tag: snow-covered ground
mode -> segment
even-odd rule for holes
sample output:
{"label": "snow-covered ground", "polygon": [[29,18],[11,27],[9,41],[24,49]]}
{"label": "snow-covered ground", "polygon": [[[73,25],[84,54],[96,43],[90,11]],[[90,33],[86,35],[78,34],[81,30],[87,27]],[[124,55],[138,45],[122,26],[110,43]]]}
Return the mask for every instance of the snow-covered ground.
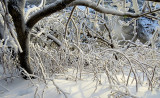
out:
{"label": "snow-covered ground", "polygon": [[[86,74],[84,73],[81,80],[74,81],[71,77],[65,78],[60,78],[60,76],[57,77],[59,78],[54,79],[56,85],[66,93],[68,98],[107,98],[117,90],[119,89],[119,93],[126,91],[124,90],[125,86],[124,85],[118,86],[122,88],[117,88],[117,86],[115,85],[109,85],[109,83],[105,74],[101,74],[101,82],[94,81],[93,76],[92,74]],[[42,98],[42,96],[45,98],[64,98],[64,95],[61,93],[60,95],[58,92],[52,81],[48,81],[46,86],[44,83],[40,82],[36,79],[32,81],[33,83],[29,80],[25,80],[20,77],[18,78],[16,78],[11,81],[6,82],[5,80],[0,80],[0,98]],[[129,91],[125,93],[130,93],[132,97],[127,97],[127,95],[125,95],[126,97],[121,96],[123,97],[121,98],[134,98],[134,96],[142,98],[160,98],[160,93],[158,89],[152,91],[148,90],[148,84],[145,84],[145,83],[141,86],[139,86],[138,92],[136,92],[135,83],[133,82],[128,88]],[[118,98],[115,96],[117,95],[110,97],[112,98]],[[121,74],[117,77],[120,79],[121,78]],[[130,83],[131,81],[133,79],[130,79]],[[72,70],[69,71],[72,72]],[[112,91],[111,89],[112,86]]]}

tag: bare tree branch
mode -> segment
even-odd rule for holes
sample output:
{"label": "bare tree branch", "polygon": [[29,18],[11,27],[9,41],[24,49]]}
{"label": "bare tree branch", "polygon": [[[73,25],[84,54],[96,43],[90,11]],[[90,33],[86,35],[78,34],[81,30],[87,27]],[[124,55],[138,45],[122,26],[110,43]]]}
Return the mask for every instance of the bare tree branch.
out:
{"label": "bare tree branch", "polygon": [[[103,6],[99,5],[97,7],[97,3],[93,2],[89,0],[77,0],[68,5],[71,6],[77,6],[75,5],[85,6],[93,9],[98,12],[102,13],[115,15],[122,16],[130,17],[134,18],[143,17],[141,16],[145,17],[149,17],[148,14],[150,14],[160,11],[160,9],[152,10],[154,11],[144,13],[136,14],[137,13],[124,12],[113,9],[104,8]],[[160,2],[160,0],[149,0],[151,1]]]}
{"label": "bare tree branch", "polygon": [[97,6],[97,3],[95,3],[89,0],[77,0],[73,2],[68,6],[74,6],[78,5],[85,6],[89,7],[95,10],[96,11],[100,12],[101,13],[109,14],[121,16],[126,16],[130,17],[135,18],[139,17],[139,14],[130,13],[128,12],[124,12],[112,9],[105,8],[100,5]]}
{"label": "bare tree branch", "polygon": [[49,33],[47,37],[53,40],[53,42],[55,42],[59,47],[63,45],[62,44],[57,38],[50,34]]}
{"label": "bare tree branch", "polygon": [[49,5],[35,13],[30,17],[26,23],[27,27],[31,29],[37,22],[43,18],[48,16],[55,12],[59,11],[65,8],[70,6],[74,6],[79,5],[89,7],[101,13],[116,15],[120,16],[124,16],[128,17],[137,18],[143,16],[147,16],[145,15],[149,14],[159,11],[160,9],[158,9],[148,13],[139,14],[127,12],[124,12],[113,9],[104,8],[103,6],[99,5],[97,7],[97,3],[93,2],[89,0],[60,0],[62,1],[57,1],[54,3],[50,5]]}
{"label": "bare tree branch", "polygon": [[68,25],[70,21],[74,11],[76,7],[77,6],[74,6],[68,19],[66,24],[65,33],[65,38],[66,40],[67,33]]}
{"label": "bare tree branch", "polygon": [[59,11],[67,7],[67,5],[68,5],[72,2],[76,0],[59,0],[54,3],[46,7],[45,7],[34,14],[30,17],[26,23],[26,26],[31,29],[37,22],[43,18],[48,16],[55,12]]}

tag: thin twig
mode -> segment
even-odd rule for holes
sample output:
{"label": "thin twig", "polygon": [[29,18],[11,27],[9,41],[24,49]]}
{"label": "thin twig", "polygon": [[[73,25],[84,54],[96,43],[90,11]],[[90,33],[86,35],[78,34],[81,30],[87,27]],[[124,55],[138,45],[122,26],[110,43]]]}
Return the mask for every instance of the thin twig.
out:
{"label": "thin twig", "polygon": [[65,31],[65,40],[67,36],[67,33],[68,25],[70,21],[74,11],[76,8],[76,6],[74,6],[68,19],[66,24]]}

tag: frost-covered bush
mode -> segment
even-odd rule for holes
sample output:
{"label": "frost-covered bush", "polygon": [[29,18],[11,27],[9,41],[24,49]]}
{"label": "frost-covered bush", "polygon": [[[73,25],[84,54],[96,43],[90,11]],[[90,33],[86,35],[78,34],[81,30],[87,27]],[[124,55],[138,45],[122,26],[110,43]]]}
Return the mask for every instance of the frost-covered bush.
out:
{"label": "frost-covered bush", "polygon": [[[42,29],[48,31],[43,35],[38,37],[44,40],[44,36],[49,33],[55,36],[62,41],[62,46],[56,50],[54,47],[50,48],[32,44],[31,49],[34,47],[36,51],[37,51],[41,58],[39,58],[41,61],[43,67],[44,65],[44,71],[46,75],[51,76],[56,73],[61,74],[65,73],[63,77],[68,78],[75,80],[82,79],[83,77],[82,73],[85,72],[93,74],[95,80],[101,81],[100,74],[105,73],[108,80],[111,86],[113,86],[113,92],[115,87],[112,85],[117,85],[121,86],[122,85],[126,87],[132,83],[136,83],[136,89],[138,90],[139,85],[143,84],[143,82],[147,82],[149,89],[160,87],[157,83],[159,83],[159,71],[158,73],[159,67],[159,51],[157,47],[153,48],[147,44],[143,44],[138,40],[134,42],[128,40],[122,39],[129,43],[123,46],[119,45],[118,46],[119,40],[115,39],[111,39],[110,33],[112,34],[112,21],[107,21],[107,25],[110,31],[110,32],[104,32],[99,29],[98,26],[101,26],[103,18],[99,13],[97,20],[94,20],[97,14],[90,13],[85,15],[85,10],[82,10],[76,7],[76,12],[75,14],[74,12],[72,18],[68,24],[68,32],[64,33],[66,25],[62,23],[67,20],[65,18],[61,18],[57,21],[58,20],[54,21],[56,15],[60,17],[64,17],[64,14],[70,16],[65,12],[57,14],[43,20],[42,19],[42,23],[46,23],[50,24],[46,26]],[[73,69],[77,72],[72,75],[72,79],[69,74],[67,77],[67,69]],[[60,24],[58,27],[61,30],[57,30],[56,26],[54,29],[54,22]],[[114,91],[118,94],[124,94],[124,92],[117,92],[116,87]],[[111,40],[114,44],[114,48],[110,46]],[[51,59],[45,58],[49,56]],[[52,23],[50,19],[53,19]],[[46,40],[43,42],[47,42],[47,38]],[[39,60],[34,62],[40,62]],[[76,13],[81,13],[79,14],[81,15],[77,14]],[[54,31],[54,33],[50,32]],[[39,69],[40,73],[43,73],[40,71]],[[37,52],[32,52],[35,53]],[[128,95],[131,96],[133,95]]]}

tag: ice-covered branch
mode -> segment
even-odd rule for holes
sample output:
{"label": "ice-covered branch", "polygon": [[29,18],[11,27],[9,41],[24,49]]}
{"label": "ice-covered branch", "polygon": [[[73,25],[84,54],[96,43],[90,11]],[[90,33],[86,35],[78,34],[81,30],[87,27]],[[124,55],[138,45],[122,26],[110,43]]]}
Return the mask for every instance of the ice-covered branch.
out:
{"label": "ice-covered branch", "polygon": [[50,34],[49,33],[47,37],[53,40],[58,46],[62,46],[62,43],[55,37]]}
{"label": "ice-covered branch", "polygon": [[132,17],[135,18],[140,16],[137,14],[126,12],[124,12],[112,9],[105,8],[100,5],[97,6],[97,3],[95,3],[89,0],[77,0],[73,2],[68,6],[73,6],[77,5],[86,6],[91,8],[95,10],[96,11],[101,12],[99,13],[111,14],[113,15],[124,16]]}
{"label": "ice-covered branch", "polygon": [[136,18],[147,15],[148,14],[154,13],[155,12],[160,10],[158,8],[158,10],[143,14],[139,14],[127,12],[120,11],[113,9],[109,9],[104,7],[100,5],[97,6],[97,3],[93,2],[90,0],[59,0],[54,3],[45,7],[32,15],[27,21],[26,23],[27,27],[32,28],[37,22],[43,18],[48,16],[67,7],[72,6],[80,5],[81,6],[85,6],[93,9],[98,12],[102,13],[115,15],[119,16],[123,16],[128,17]]}
{"label": "ice-covered branch", "polygon": [[30,28],[32,28],[37,22],[43,18],[48,16],[55,12],[59,11],[67,7],[67,5],[68,5],[72,2],[76,0],[59,0],[54,3],[50,5],[45,7],[34,14],[30,17],[26,23],[26,25]]}
{"label": "ice-covered branch", "polygon": [[[119,16],[123,16],[128,17],[136,18],[144,16],[145,17],[149,17],[147,16],[146,15],[154,13],[160,11],[160,9],[157,9],[150,12],[143,13],[141,14],[142,13],[138,14],[128,12],[124,12],[113,9],[109,9],[104,7],[100,5],[97,6],[97,3],[95,3],[89,0],[77,0],[73,2],[68,6],[77,6],[75,5],[85,6],[93,9],[98,12],[102,13],[115,15]],[[156,0],[156,2],[160,2],[159,0]],[[149,0],[151,1],[153,0]]]}

